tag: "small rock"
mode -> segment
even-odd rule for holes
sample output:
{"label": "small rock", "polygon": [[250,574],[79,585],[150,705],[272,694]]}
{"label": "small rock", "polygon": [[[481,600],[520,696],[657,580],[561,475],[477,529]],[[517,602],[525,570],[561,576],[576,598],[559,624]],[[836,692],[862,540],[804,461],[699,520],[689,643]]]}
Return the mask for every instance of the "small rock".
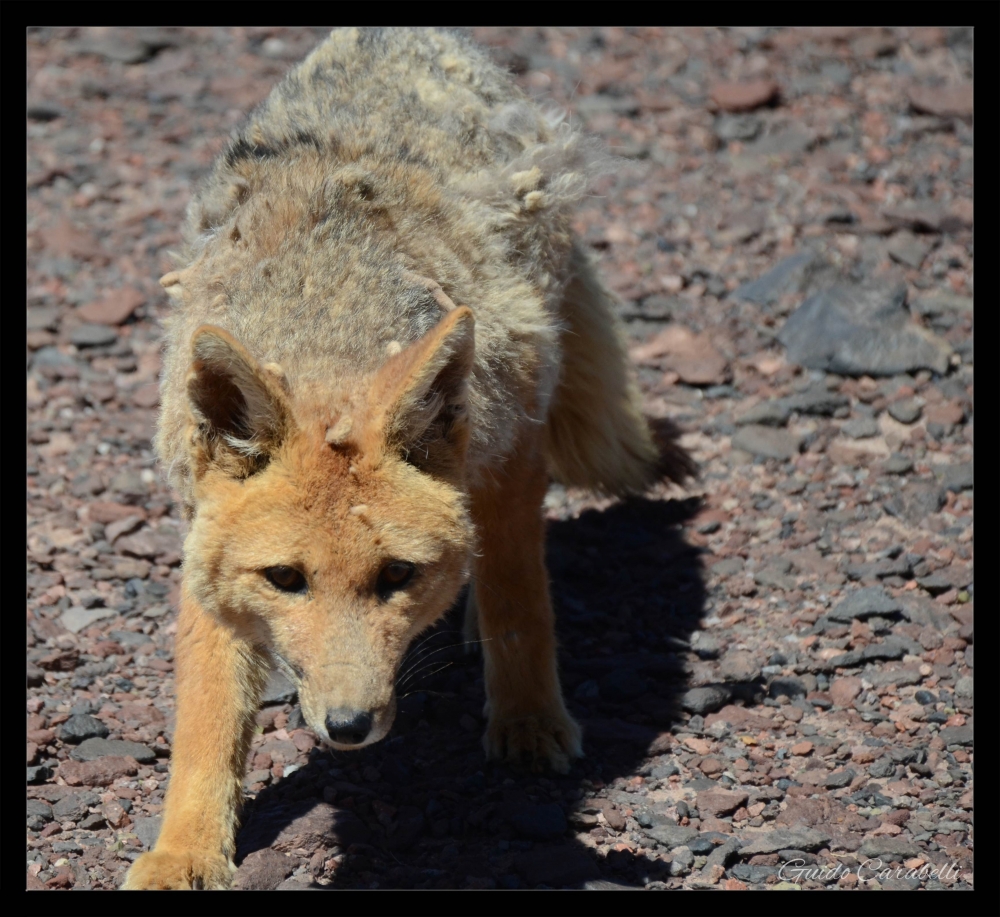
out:
{"label": "small rock", "polygon": [[740,82],[716,82],[711,89],[711,98],[720,109],[729,112],[744,112],[766,105],[777,98],[779,91],[778,83],[770,79],[757,79]]}
{"label": "small rock", "polygon": [[973,489],[973,463],[963,463],[943,466],[940,470],[940,478],[942,486],[945,490],[957,493],[967,489]]}
{"label": "small rock", "polygon": [[888,474],[907,474],[913,470],[913,461],[908,457],[900,453],[893,453],[882,465],[883,471]]}
{"label": "small rock", "polygon": [[761,402],[751,407],[735,419],[736,424],[742,426],[750,424],[781,427],[787,424],[793,410],[786,399],[770,399]]}
{"label": "small rock", "polygon": [[84,324],[79,326],[71,332],[70,337],[71,342],[78,347],[90,347],[107,345],[116,342],[118,335],[114,329],[105,325],[91,324]]}
{"label": "small rock", "polygon": [[745,858],[759,854],[775,853],[783,849],[795,849],[807,851],[811,851],[827,845],[830,840],[830,835],[820,830],[811,828],[791,829],[780,828],[753,836],[749,843],[744,845],[740,850],[740,857]]}
{"label": "small rock", "polygon": [[969,119],[973,114],[973,88],[971,82],[961,82],[955,84],[937,87],[917,85],[911,86],[909,90],[910,105],[916,111],[945,118],[955,117]]}
{"label": "small rock", "polygon": [[921,402],[914,398],[906,398],[892,403],[888,407],[888,412],[892,418],[903,424],[911,424],[920,418],[923,407]]}
{"label": "small rock", "polygon": [[747,425],[738,431],[732,438],[732,448],[743,450],[757,456],[785,461],[795,457],[799,452],[801,438],[784,430],[757,425]]}
{"label": "small rock", "polygon": [[132,287],[124,287],[113,291],[101,298],[93,301],[78,309],[76,314],[86,322],[98,325],[119,325],[125,322],[139,306],[145,302],[146,297],[141,291]]}
{"label": "small rock", "polygon": [[806,696],[807,692],[806,686],[799,679],[791,677],[780,677],[772,679],[768,687],[768,696],[774,698],[784,695],[791,699]]}
{"label": "small rock", "polygon": [[886,835],[869,837],[864,840],[861,846],[860,851],[863,856],[874,858],[889,859],[900,859],[912,857],[919,855],[920,849],[914,841],[900,836],[891,836]]}
{"label": "small rock", "polygon": [[132,831],[139,839],[142,844],[143,848],[148,850],[154,847],[160,831],[162,823],[162,816],[156,816],[151,817],[141,816],[136,816],[133,820]]}
{"label": "small rock", "polygon": [[770,305],[776,303],[784,294],[800,292],[806,281],[809,269],[818,261],[818,255],[810,251],[805,251],[790,256],[760,277],[739,287],[733,294],[733,298],[751,302],[758,305]]}
{"label": "small rock", "polygon": [[371,837],[371,830],[354,812],[310,799],[305,799],[283,804],[276,804],[254,809],[248,822],[240,832],[237,840],[239,855],[270,846],[281,852],[294,852],[302,849],[309,855],[321,848],[328,848],[337,845],[345,848],[356,843],[367,843]]}
{"label": "small rock", "polygon": [[79,821],[89,813],[89,808],[100,804],[100,797],[90,791],[83,791],[65,796],[53,805],[52,810],[54,818],[59,821]]}
{"label": "small rock", "polygon": [[148,764],[155,763],[156,759],[155,752],[146,746],[137,742],[118,740],[111,740],[104,738],[91,738],[84,741],[69,754],[74,760],[83,762],[92,761],[106,757],[131,757],[141,764]]}
{"label": "small rock", "polygon": [[644,833],[661,845],[669,849],[689,844],[698,834],[697,829],[679,826],[675,824],[664,824],[644,829]]}
{"label": "small rock", "polygon": [[827,616],[830,620],[848,623],[855,619],[863,619],[874,615],[891,616],[903,612],[903,605],[899,600],[892,598],[883,586],[872,586],[856,590],[850,593],[829,612]]}
{"label": "small rock", "polygon": [[93,608],[87,609],[80,606],[73,606],[65,611],[60,617],[60,622],[65,629],[73,633],[78,633],[100,620],[118,616],[117,610],[110,608]]}
{"label": "small rock", "polygon": [[860,439],[877,436],[880,432],[880,428],[874,418],[868,417],[859,417],[850,419],[841,426],[841,432],[845,435],[853,439]]}
{"label": "small rock", "polygon": [[675,849],[670,864],[670,874],[673,876],[681,876],[687,874],[691,869],[694,864],[694,854],[687,846],[680,846]]}
{"label": "small rock", "polygon": [[234,878],[234,887],[243,890],[272,890],[277,888],[279,884],[293,872],[297,865],[296,860],[269,848],[265,848],[250,853],[240,865]]}
{"label": "small rock", "polygon": [[724,685],[709,685],[690,689],[680,698],[683,709],[693,714],[703,715],[719,709],[727,703],[732,696],[731,690]]}
{"label": "small rock", "polygon": [[76,744],[93,737],[104,738],[109,734],[109,729],[102,721],[86,714],[78,714],[69,717],[59,728],[59,738],[64,742]]}
{"label": "small rock", "polygon": [[713,789],[697,793],[699,812],[717,817],[728,815],[745,804],[748,799],[748,793],[741,791],[735,791],[719,789]]}
{"label": "small rock", "polygon": [[838,707],[849,707],[861,692],[861,679],[850,675],[840,678],[835,678],[830,685],[830,697]]}
{"label": "small rock", "polygon": [[744,651],[732,651],[725,654],[722,660],[720,668],[723,676],[732,681],[743,682],[753,681],[760,677],[761,669],[752,653]]}
{"label": "small rock", "polygon": [[965,698],[973,698],[974,682],[972,676],[962,676],[956,681],[955,688],[955,692],[957,696]]}
{"label": "small rock", "polygon": [[856,776],[855,770],[847,769],[846,770],[835,772],[829,775],[823,783],[824,786],[830,789],[836,789],[849,786]]}
{"label": "small rock", "polygon": [[945,745],[972,745],[972,726],[967,724],[964,726],[947,726],[938,733]]}
{"label": "small rock", "polygon": [[888,247],[888,253],[891,259],[914,269],[919,269],[928,254],[933,247],[933,243],[904,230],[896,233],[893,237]]}
{"label": "small rock", "polygon": [[944,375],[949,365],[952,348],[942,339],[911,321],[906,306],[906,285],[871,284],[864,286],[840,284],[810,296],[786,321],[777,338],[786,347],[788,360],[809,368],[846,375],[893,375],[927,368]]}

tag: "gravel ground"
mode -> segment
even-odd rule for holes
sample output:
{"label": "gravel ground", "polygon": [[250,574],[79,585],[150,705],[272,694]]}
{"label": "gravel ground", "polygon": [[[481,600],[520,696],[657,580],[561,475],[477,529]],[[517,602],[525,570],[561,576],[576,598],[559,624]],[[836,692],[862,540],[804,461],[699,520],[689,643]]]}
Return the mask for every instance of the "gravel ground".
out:
{"label": "gravel ground", "polygon": [[[577,227],[620,297],[650,415],[676,421],[702,470],[698,483],[619,503],[553,487],[546,501],[565,693],[585,729],[586,756],[568,776],[538,777],[487,764],[481,750],[482,662],[463,653],[454,614],[416,649],[399,719],[387,741],[358,754],[319,750],[288,685],[273,681],[253,744],[237,883],[241,888],[971,888],[973,797],[973,272],[972,38],[970,29],[830,29],[474,29],[533,96],[561,107],[623,158],[579,212]],[[27,36],[27,888],[113,888],[156,835],[168,771],[174,702],[172,645],[183,531],[151,452],[165,298],[158,286],[192,189],[239,118],[325,30],[209,29],[31,29]]]}

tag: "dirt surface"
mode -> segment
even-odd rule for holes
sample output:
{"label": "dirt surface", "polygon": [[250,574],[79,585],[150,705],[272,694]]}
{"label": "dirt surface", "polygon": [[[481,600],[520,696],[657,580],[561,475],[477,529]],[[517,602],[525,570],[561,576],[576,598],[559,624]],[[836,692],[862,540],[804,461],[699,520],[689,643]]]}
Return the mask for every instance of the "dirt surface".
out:
{"label": "dirt surface", "polygon": [[[973,635],[972,38],[970,29],[474,29],[534,97],[561,108],[623,158],[580,210],[576,226],[620,296],[649,413],[676,421],[702,470],[699,482],[627,502],[598,501],[554,486],[547,499],[550,561],[566,697],[585,729],[585,756],[566,777],[528,775],[486,763],[481,748],[483,689],[480,658],[463,652],[457,612],[414,649],[397,723],[388,739],[360,754],[320,751],[287,686],[272,685],[248,767],[238,883],[241,888],[767,888],[968,888],[972,886]],[[157,322],[168,310],[160,286],[191,190],[245,110],[320,39],[324,29],[200,29],[167,30],[39,29],[28,30],[27,189],[27,888],[113,888],[156,835],[168,773],[174,701],[172,644],[183,528],[150,449],[161,357]]]}

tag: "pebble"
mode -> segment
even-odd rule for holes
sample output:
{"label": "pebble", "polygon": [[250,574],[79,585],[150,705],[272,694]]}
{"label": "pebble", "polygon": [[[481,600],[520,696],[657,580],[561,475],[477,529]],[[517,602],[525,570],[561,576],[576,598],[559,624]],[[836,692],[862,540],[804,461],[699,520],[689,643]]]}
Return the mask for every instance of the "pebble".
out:
{"label": "pebble", "polygon": [[904,424],[911,424],[917,421],[920,417],[923,409],[922,404],[918,399],[912,398],[907,398],[891,403],[888,408],[888,412],[892,418]]}
{"label": "pebble", "polygon": [[732,448],[743,450],[757,456],[785,461],[798,454],[802,438],[784,430],[754,424],[750,424],[739,430],[732,438]]}

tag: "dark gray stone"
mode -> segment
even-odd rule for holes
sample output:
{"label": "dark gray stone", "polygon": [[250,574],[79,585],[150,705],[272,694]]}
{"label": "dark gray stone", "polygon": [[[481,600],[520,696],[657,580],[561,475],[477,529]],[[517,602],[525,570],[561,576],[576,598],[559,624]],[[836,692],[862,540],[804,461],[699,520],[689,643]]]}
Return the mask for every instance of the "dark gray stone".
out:
{"label": "dark gray stone", "polygon": [[567,829],[567,821],[563,809],[555,803],[536,805],[527,805],[513,812],[509,819],[511,826],[521,835],[534,840],[549,840],[563,835]]}
{"label": "dark gray stone", "polygon": [[681,698],[681,707],[690,713],[703,715],[716,711],[727,704],[733,695],[731,689],[724,685],[709,685],[689,689]]}
{"label": "dark gray stone", "polygon": [[903,859],[916,856],[921,852],[917,844],[911,839],[901,836],[876,836],[867,838],[863,842],[860,849],[862,855],[872,858],[880,858],[884,860]]}
{"label": "dark gray stone", "polygon": [[76,744],[93,737],[104,738],[109,734],[109,729],[102,721],[88,714],[74,714],[60,726],[59,737],[64,742]]}
{"label": "dark gray stone", "polygon": [[903,605],[899,600],[892,598],[883,586],[872,586],[853,591],[827,613],[827,617],[832,620],[847,623],[855,619],[862,619],[875,615],[893,615],[903,612]]}
{"label": "dark gray stone", "polygon": [[786,399],[771,399],[758,403],[735,419],[735,424],[742,426],[752,424],[768,426],[781,427],[787,423],[793,410]]}
{"label": "dark gray stone", "polygon": [[50,767],[46,765],[40,765],[36,766],[27,766],[27,783],[28,785],[45,783],[52,775],[52,771]]}
{"label": "dark gray stone", "polygon": [[151,817],[141,816],[137,816],[133,818],[132,831],[139,839],[145,849],[151,849],[154,847],[160,831],[162,823],[162,816],[155,816]]}
{"label": "dark gray stone", "polygon": [[109,756],[133,757],[137,762],[145,764],[155,763],[156,759],[155,751],[140,743],[120,740],[111,740],[103,738],[91,738],[84,741],[69,754],[71,758],[81,761],[87,761]]}
{"label": "dark gray stone", "polygon": [[892,776],[895,772],[896,764],[888,757],[883,757],[878,759],[869,766],[869,775],[873,778],[886,778]]}
{"label": "dark gray stone", "polygon": [[737,854],[743,842],[738,837],[730,837],[709,853],[705,866],[706,871],[716,865],[726,867],[729,863]]}
{"label": "dark gray stone", "polygon": [[664,824],[645,829],[643,833],[667,849],[671,849],[689,844],[698,836],[698,831],[693,828],[679,826],[675,824]]}
{"label": "dark gray stone", "polygon": [[883,471],[888,474],[906,474],[912,471],[914,466],[912,460],[908,457],[900,453],[893,453],[882,465]]}
{"label": "dark gray stone", "polygon": [[922,526],[927,522],[927,517],[938,512],[947,500],[946,495],[943,489],[930,482],[915,481],[910,483],[883,503],[884,510],[891,515],[917,526]]}
{"label": "dark gray stone", "polygon": [[96,793],[89,791],[85,791],[65,796],[53,805],[52,810],[54,818],[60,821],[78,821],[86,816],[90,807],[100,805],[100,798]]}
{"label": "dark gray stone", "polygon": [[785,430],[752,424],[743,427],[732,437],[731,444],[733,449],[740,449],[757,456],[787,461],[798,454],[802,438]]}
{"label": "dark gray stone", "polygon": [[812,386],[804,391],[787,397],[783,400],[792,411],[802,414],[821,416],[832,416],[839,408],[849,407],[849,399],[840,393],[829,391],[824,384]]}
{"label": "dark gray stone", "polygon": [[919,269],[934,243],[904,230],[895,234],[889,244],[888,249],[889,257],[896,262],[915,269]]}
{"label": "dark gray stone", "polygon": [[949,727],[942,728],[939,733],[942,740],[946,745],[958,745],[969,746],[973,745],[973,727],[970,723],[963,726]]}
{"label": "dark gray stone", "polygon": [[893,375],[927,368],[942,374],[947,370],[952,348],[942,339],[910,321],[906,307],[906,284],[895,285],[875,284],[864,286],[841,284],[812,295],[788,318],[778,335],[778,340],[786,347],[788,359],[805,367],[845,375]]}
{"label": "dark gray stone", "polygon": [[973,463],[968,463],[943,466],[940,470],[940,478],[942,486],[946,491],[960,492],[967,489],[973,489]]}
{"label": "dark gray stone", "polygon": [[843,788],[849,786],[856,776],[855,770],[848,769],[830,774],[824,782],[824,786],[831,789]]}
{"label": "dark gray stone", "polygon": [[911,424],[915,422],[920,418],[922,411],[922,406],[921,402],[914,398],[906,398],[898,401],[894,402],[888,406],[887,411],[892,418],[903,424]]}
{"label": "dark gray stone", "polygon": [[797,849],[807,851],[815,850],[828,844],[830,840],[830,835],[820,830],[812,828],[779,828],[753,837],[750,842],[741,847],[739,852],[742,859],[759,854],[775,853],[783,849]]}
{"label": "dark gray stone", "polygon": [[71,332],[70,337],[71,342],[78,347],[90,347],[107,345],[115,342],[118,336],[117,332],[112,326],[93,324],[84,324],[79,326]]}
{"label": "dark gray stone", "polygon": [[793,255],[780,262],[773,268],[753,281],[743,284],[733,294],[734,298],[751,302],[758,305],[770,305],[776,303],[781,296],[790,293],[800,292],[804,285],[808,269],[819,257],[813,252],[805,251]]}
{"label": "dark gray stone", "polygon": [[45,824],[53,820],[54,815],[52,807],[41,800],[28,798],[26,802],[26,819],[28,828],[37,831],[42,829]]}
{"label": "dark gray stone", "polygon": [[36,306],[27,309],[27,330],[47,330],[54,331],[57,329],[60,316],[60,311],[57,307],[51,306],[47,307],[43,306]]}
{"label": "dark gray stone", "polygon": [[[716,135],[721,141],[728,142],[732,140],[736,140],[744,142],[754,140],[760,133],[763,123],[759,117],[747,114],[743,115],[722,114],[716,117],[714,124],[714,130]],[[752,286],[752,283],[759,283],[759,280],[743,286]]]}
{"label": "dark gray stone", "polygon": [[807,693],[807,689],[803,682],[796,678],[788,677],[779,677],[772,680],[768,687],[768,697],[775,698],[784,695],[792,699],[799,697],[805,697]]}
{"label": "dark gray stone", "polygon": [[841,426],[841,432],[845,435],[852,439],[859,439],[871,437],[878,435],[880,431],[879,425],[874,418],[868,417],[857,417],[849,420]]}

